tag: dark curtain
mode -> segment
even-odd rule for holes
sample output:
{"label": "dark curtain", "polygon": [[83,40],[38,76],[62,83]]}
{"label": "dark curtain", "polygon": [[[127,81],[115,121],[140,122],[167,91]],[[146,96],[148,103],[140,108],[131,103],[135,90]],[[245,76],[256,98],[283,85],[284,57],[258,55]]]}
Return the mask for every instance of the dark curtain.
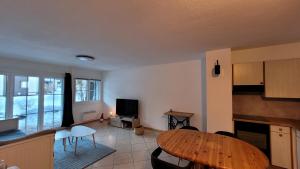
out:
{"label": "dark curtain", "polygon": [[73,116],[72,103],[72,78],[70,73],[65,73],[64,88],[64,101],[63,114],[62,123],[62,127],[70,127],[74,122]]}

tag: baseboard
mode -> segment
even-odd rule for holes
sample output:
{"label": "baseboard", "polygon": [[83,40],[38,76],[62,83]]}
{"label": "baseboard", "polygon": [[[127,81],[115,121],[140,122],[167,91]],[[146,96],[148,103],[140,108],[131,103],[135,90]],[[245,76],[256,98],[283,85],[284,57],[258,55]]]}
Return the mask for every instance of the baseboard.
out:
{"label": "baseboard", "polygon": [[71,127],[74,126],[85,124],[93,122],[99,121],[99,119],[90,119],[92,120],[88,120],[77,122],[71,125]]}
{"label": "baseboard", "polygon": [[[86,123],[98,122],[96,121],[100,122],[100,120],[98,119],[90,119],[92,120],[88,120],[77,122],[73,124],[69,127],[60,127],[53,129],[57,131],[71,128],[72,127],[79,125],[88,124]],[[104,119],[104,121],[109,121],[109,119]]]}

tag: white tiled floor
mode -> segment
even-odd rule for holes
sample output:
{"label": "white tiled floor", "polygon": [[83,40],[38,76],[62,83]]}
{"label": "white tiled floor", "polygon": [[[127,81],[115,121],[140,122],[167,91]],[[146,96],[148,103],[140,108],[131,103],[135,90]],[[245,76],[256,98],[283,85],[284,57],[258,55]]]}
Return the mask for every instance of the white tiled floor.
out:
{"label": "white tiled floor", "polygon": [[[87,169],[152,169],[151,164],[151,155],[152,151],[158,147],[156,143],[156,137],[159,133],[157,131],[149,130],[145,130],[145,134],[142,136],[138,136],[133,133],[133,130],[123,129],[109,126],[105,123],[94,122],[87,125],[97,130],[97,132],[95,135],[96,142],[100,144],[106,145],[113,148],[117,150],[116,152],[100,160],[92,165]],[[171,161],[176,164],[178,162],[178,158],[173,157],[163,152],[160,157],[165,160]]]}
{"label": "white tiled floor", "polygon": [[[151,162],[151,155],[152,151],[158,147],[156,143],[156,137],[159,133],[155,131],[151,130],[145,130],[145,134],[142,136],[138,136],[133,133],[133,130],[123,129],[109,126],[107,123],[94,122],[86,125],[97,130],[95,137],[97,143],[109,146],[117,150],[116,152],[100,160],[87,168],[88,169],[152,169]],[[162,152],[162,154],[158,157],[164,160],[170,162],[174,164],[178,164],[178,158],[177,158],[166,153]],[[180,164],[184,167],[187,163],[187,161],[182,160]],[[274,169],[271,166],[270,169]]]}

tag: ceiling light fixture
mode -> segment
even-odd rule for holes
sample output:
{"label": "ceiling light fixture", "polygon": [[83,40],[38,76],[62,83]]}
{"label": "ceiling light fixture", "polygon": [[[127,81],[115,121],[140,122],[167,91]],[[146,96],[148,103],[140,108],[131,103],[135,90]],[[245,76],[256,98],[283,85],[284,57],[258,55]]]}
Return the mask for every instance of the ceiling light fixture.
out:
{"label": "ceiling light fixture", "polygon": [[76,58],[82,61],[92,61],[96,59],[92,56],[86,55],[76,55]]}

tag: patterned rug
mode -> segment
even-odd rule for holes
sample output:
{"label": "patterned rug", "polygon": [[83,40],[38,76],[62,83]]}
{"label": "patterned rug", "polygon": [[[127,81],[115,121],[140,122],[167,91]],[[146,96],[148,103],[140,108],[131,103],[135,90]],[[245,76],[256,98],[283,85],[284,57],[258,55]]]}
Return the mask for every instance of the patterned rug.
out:
{"label": "patterned rug", "polygon": [[61,140],[57,141],[55,141],[54,148],[54,168],[57,169],[81,169],[85,168],[99,160],[116,151],[116,150],[113,149],[109,147],[99,144],[96,143],[96,149],[94,146],[92,141],[87,139],[78,139],[77,150],[76,156],[74,153],[74,148],[75,142],[70,145],[67,140],[67,144],[66,151],[64,151],[63,145]]}

